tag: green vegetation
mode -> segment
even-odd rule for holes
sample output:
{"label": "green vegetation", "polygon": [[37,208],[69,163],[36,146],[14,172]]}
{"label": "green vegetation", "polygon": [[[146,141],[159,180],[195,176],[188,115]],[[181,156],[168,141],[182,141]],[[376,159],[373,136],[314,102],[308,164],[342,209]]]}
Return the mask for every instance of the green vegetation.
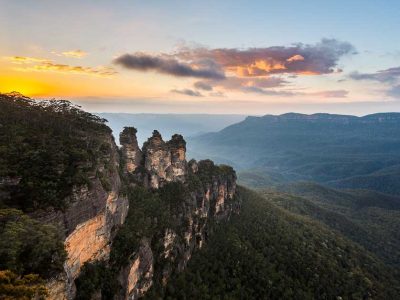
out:
{"label": "green vegetation", "polygon": [[73,186],[88,184],[88,174],[93,173],[104,154],[110,151],[107,138],[112,131],[104,124],[105,120],[83,111],[66,100],[55,100],[38,102],[18,94],[0,94],[0,177],[2,181],[0,185],[0,207],[8,206],[18,208],[24,211],[30,211],[40,208],[52,207],[63,210],[66,206],[65,198],[71,194]]}
{"label": "green vegetation", "polygon": [[8,300],[15,299],[13,300],[45,299],[48,294],[46,287],[44,285],[44,281],[37,275],[30,274],[23,276],[19,276],[8,270],[0,271],[0,299]]}
{"label": "green vegetation", "polygon": [[103,299],[111,299],[120,288],[117,279],[119,271],[128,264],[130,259],[139,248],[142,239],[147,238],[151,243],[155,259],[155,285],[160,286],[158,278],[161,274],[161,270],[165,267],[165,260],[157,254],[159,249],[163,249],[163,239],[166,229],[171,229],[178,234],[177,239],[183,239],[183,234],[188,225],[187,214],[188,207],[193,205],[190,192],[203,192],[212,179],[221,176],[235,176],[233,169],[227,166],[217,166],[210,160],[198,162],[199,169],[197,174],[191,174],[187,183],[173,182],[167,183],[157,190],[150,190],[139,185],[127,187],[127,192],[130,208],[124,224],[119,230],[113,241],[108,267],[101,262],[87,263],[76,282],[78,292],[77,299],[90,299],[96,291],[101,290]]}
{"label": "green vegetation", "polygon": [[[177,246],[172,252],[175,259],[168,261],[160,255],[166,228],[177,233],[176,242],[178,246],[189,225],[188,212],[196,200],[193,196],[204,191],[213,181],[237,177],[230,166],[217,166],[211,160],[199,161],[197,174],[190,174],[187,183],[169,183],[157,190],[148,190],[129,178],[123,178],[130,207],[126,221],[116,234],[112,244],[109,262],[90,262],[85,264],[76,282],[78,299],[82,300],[100,296],[104,299],[112,299],[121,291],[118,274],[131,260],[144,238],[150,242],[154,260],[154,285],[145,298],[191,299],[400,299],[399,270],[390,266],[400,266],[400,206],[398,172],[400,164],[397,116],[379,123],[373,118],[337,120],[333,117],[320,116],[311,122],[288,116],[283,122],[264,118],[260,127],[259,120],[251,118],[209,139],[213,145],[210,150],[241,162],[260,171],[242,172],[243,181],[259,188],[272,184],[275,189],[263,189],[256,193],[240,187],[238,195],[242,203],[240,214],[231,216],[229,222],[215,225],[209,219],[194,219],[199,225],[209,221],[207,233],[208,240],[203,249],[193,254],[186,270],[180,273],[174,271],[183,251]],[[42,281],[61,272],[66,256],[59,228],[41,223],[31,217],[35,210],[52,208],[63,211],[68,205],[67,200],[75,186],[87,185],[96,177],[107,191],[113,189],[109,177],[111,153],[110,130],[101,119],[81,110],[67,101],[36,102],[18,94],[0,95],[0,270],[0,299],[19,299],[44,298],[47,292]],[[384,191],[393,195],[363,190],[339,191],[313,183],[287,184],[287,181],[310,178],[335,186],[363,187]],[[161,284],[162,270],[172,270],[170,279],[165,289]]]}
{"label": "green vegetation", "polygon": [[143,237],[151,239],[158,235],[162,235],[165,228],[177,229],[179,220],[172,218],[179,213],[179,201],[182,205],[185,200],[184,195],[185,191],[182,183],[170,183],[161,189],[155,192],[150,191],[142,187],[136,187],[131,189],[128,194],[130,208],[123,227],[119,231],[114,240],[110,258],[111,263],[118,269],[127,264],[132,253],[136,252]]}
{"label": "green vegetation", "polygon": [[248,186],[254,188],[264,188],[268,186],[275,186],[283,183],[287,181],[282,174],[281,176],[279,173],[263,170],[264,171],[254,170],[245,170],[247,171],[242,171],[238,173],[238,183],[244,186]]}
{"label": "green vegetation", "polygon": [[153,290],[149,295],[149,299],[155,295],[167,299],[336,299],[340,297],[344,299],[396,299],[400,297],[400,284],[393,270],[387,267],[367,251],[316,222],[300,216],[295,215],[275,206],[271,201],[243,188],[239,188],[239,194],[242,201],[242,208],[240,214],[232,217],[230,222],[218,226],[203,250],[194,254],[186,270],[174,276],[169,282],[165,290]]}
{"label": "green vegetation", "polygon": [[86,300],[93,299],[93,295],[101,291],[102,295],[102,299],[113,299],[120,289],[121,288],[118,284],[114,270],[110,269],[105,262],[101,261],[102,262],[90,262],[85,263],[81,270],[79,277],[75,280],[77,291],[75,299],[78,300]]}
{"label": "green vegetation", "polygon": [[262,191],[263,195],[276,204],[294,213],[306,216],[321,222],[374,253],[389,265],[400,267],[400,197],[383,194],[377,192],[365,190],[355,190],[341,191],[322,186],[315,183],[305,182],[299,182],[280,186],[276,188],[279,192],[270,189]]}
{"label": "green vegetation", "polygon": [[140,186],[132,187],[128,189],[128,196],[130,208],[124,224],[117,234],[113,242],[110,255],[110,261],[108,267],[100,262],[86,264],[78,279],[76,281],[78,293],[76,299],[90,299],[95,292],[101,290],[103,299],[113,299],[113,297],[120,288],[117,279],[119,271],[128,264],[131,256],[139,248],[141,239],[145,237],[151,241],[153,249],[162,249],[162,240],[164,233],[167,228],[172,229],[178,233],[185,229],[181,220],[177,216],[184,213],[184,207],[185,203],[188,199],[188,190],[186,186],[181,183],[173,182],[167,184],[158,190],[152,191]]}
{"label": "green vegetation", "polygon": [[244,184],[254,187],[268,186],[290,181],[306,180],[327,184],[333,187],[357,189],[371,189],[381,192],[400,196],[400,113],[388,113],[362,117],[321,114],[308,115],[296,114],[286,114],[279,116],[248,117],[244,121],[230,126],[216,133],[210,133],[188,139],[189,149],[199,157],[211,157],[217,162],[232,161],[239,172],[239,180]]}
{"label": "green vegetation", "polygon": [[[12,298],[25,299],[42,296],[40,280],[49,278],[56,275],[63,270],[63,264],[66,257],[60,228],[42,223],[30,217],[31,213],[41,209],[53,208],[57,210],[64,210],[68,205],[67,200],[75,186],[89,185],[90,179],[97,176],[106,190],[112,189],[106,175],[110,157],[110,129],[104,124],[105,120],[83,111],[78,107],[64,100],[36,101],[16,93],[0,95],[0,269],[7,270],[2,272],[1,298]],[[10,285],[4,285],[5,280]],[[97,171],[101,166],[102,172]]]}
{"label": "green vegetation", "polygon": [[0,209],[0,269],[7,269],[19,274],[28,274],[32,273],[37,274],[44,278],[48,278],[63,270],[63,265],[66,255],[62,241],[58,231],[54,226],[42,224],[26,215],[21,211],[13,209]]}

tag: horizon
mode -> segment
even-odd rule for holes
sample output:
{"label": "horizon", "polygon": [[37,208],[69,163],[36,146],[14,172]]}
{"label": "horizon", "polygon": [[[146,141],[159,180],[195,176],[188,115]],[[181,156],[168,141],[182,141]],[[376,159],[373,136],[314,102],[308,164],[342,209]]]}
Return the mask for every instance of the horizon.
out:
{"label": "horizon", "polygon": [[379,112],[361,115],[341,114],[331,113],[327,112],[305,113],[301,113],[293,111],[289,111],[284,113],[278,114],[263,114],[259,115],[251,114],[224,114],[202,113],[139,113],[131,112],[133,113],[119,112],[107,112],[103,111],[101,112],[93,112],[93,114],[103,114],[126,115],[149,115],[160,116],[158,115],[167,116],[234,116],[255,117],[276,116],[280,116],[292,114],[309,116],[316,115],[334,115],[343,116],[356,117],[360,118],[373,115],[384,114],[400,114],[400,112],[387,111],[383,112]]}
{"label": "horizon", "polygon": [[110,2],[48,1],[37,2],[0,0],[2,7],[0,14],[0,92],[18,91],[33,98],[65,98],[81,105],[88,111],[129,112],[240,114],[278,114],[290,111],[305,113],[325,112],[358,115],[387,111],[400,111],[400,37],[394,33],[399,29],[400,2],[375,3],[335,1],[322,6],[315,0],[299,4],[295,0],[276,3],[232,1],[181,2],[177,1],[144,3],[125,1]]}
{"label": "horizon", "polygon": [[149,1],[127,0],[0,0],[0,299],[250,299],[400,299],[400,81],[400,1],[242,0],[157,0]]}

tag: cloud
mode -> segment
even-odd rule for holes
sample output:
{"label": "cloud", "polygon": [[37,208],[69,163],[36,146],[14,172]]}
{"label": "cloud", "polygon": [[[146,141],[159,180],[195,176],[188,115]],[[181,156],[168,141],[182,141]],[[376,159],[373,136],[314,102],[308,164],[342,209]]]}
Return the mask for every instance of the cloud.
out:
{"label": "cloud", "polygon": [[252,93],[256,93],[269,96],[280,96],[284,97],[305,96],[310,97],[331,98],[346,98],[349,92],[345,90],[330,90],[314,92],[300,92],[296,91],[276,90],[264,89],[254,86],[250,86],[248,87],[244,87],[241,89],[243,92]]}
{"label": "cloud", "polygon": [[186,61],[195,61],[207,59],[213,61],[227,72],[235,74],[242,77],[265,76],[273,74],[292,74],[307,75],[328,74],[338,71],[337,65],[340,58],[345,55],[356,54],[355,48],[349,42],[342,42],[335,39],[322,39],[320,42],[313,45],[299,43],[289,47],[281,46],[276,46],[264,48],[251,48],[247,49],[225,48],[216,49],[198,48],[193,49],[185,48],[177,52],[174,56]]}
{"label": "cloud", "polygon": [[200,92],[189,89],[185,89],[181,90],[180,90],[175,89],[171,90],[171,92],[185,95],[189,96],[198,97],[203,97],[203,96]]}
{"label": "cloud", "polygon": [[111,67],[100,66],[96,67],[76,66],[69,65],[65,64],[60,64],[48,59],[30,57],[18,56],[13,56],[11,57],[3,57],[12,63],[22,65],[21,67],[15,68],[15,70],[20,71],[39,71],[46,72],[44,71],[67,73],[74,73],[78,74],[91,75],[99,77],[110,77],[118,73]]}
{"label": "cloud", "polygon": [[63,56],[73,58],[82,58],[88,55],[88,53],[84,51],[80,50],[72,50],[68,51],[65,51],[60,53],[56,52],[51,52],[54,54],[58,56]]}
{"label": "cloud", "polygon": [[198,89],[206,91],[210,91],[213,90],[213,86],[210,84],[206,82],[202,81],[197,81],[199,82],[195,82],[194,85],[195,88]]}
{"label": "cloud", "polygon": [[393,67],[390,68],[371,73],[364,73],[354,72],[350,73],[349,78],[356,80],[364,80],[375,81],[384,84],[386,87],[385,95],[393,98],[400,99],[400,67]]}
{"label": "cloud", "polygon": [[392,87],[387,91],[387,95],[394,98],[399,99],[400,99],[400,85],[397,85]]}
{"label": "cloud", "polygon": [[25,64],[42,63],[48,62],[51,60],[40,58],[31,57],[21,56],[12,56],[8,57],[3,57],[3,59],[5,59],[15,64]]}
{"label": "cloud", "polygon": [[215,91],[217,92],[213,92],[209,93],[209,96],[216,97],[225,97],[225,94],[219,91]]}
{"label": "cloud", "polygon": [[[172,53],[160,53],[156,56],[143,53],[124,54],[114,59],[113,63],[128,69],[139,71],[152,71],[178,77],[191,77],[203,79],[193,84],[194,90],[189,89],[179,91],[192,96],[203,91],[212,91],[216,93],[221,93],[227,91],[237,91],[245,93],[257,93],[267,95],[295,96],[301,93],[279,90],[290,82],[286,80],[305,75],[319,75],[335,73],[343,71],[338,65],[341,58],[346,55],[356,54],[356,50],[350,43],[339,41],[335,39],[323,39],[315,44],[305,44],[299,43],[288,46],[277,46],[242,49],[236,48],[221,48],[211,49],[203,47],[182,47]],[[346,97],[347,91],[328,91],[318,94],[322,97]]]}
{"label": "cloud", "polygon": [[255,93],[270,96],[282,96],[289,97],[297,95],[296,93],[290,91],[278,90],[263,89],[255,86],[249,86],[247,87],[242,87],[241,90],[242,92],[249,93]]}
{"label": "cloud", "polygon": [[394,82],[400,79],[400,67],[394,67],[387,69],[378,71],[374,73],[364,73],[354,72],[350,73],[349,77],[354,80],[369,80],[388,83]]}
{"label": "cloud", "polygon": [[212,81],[214,80],[200,81],[196,82],[194,85],[195,88],[209,91],[215,88],[221,88],[225,90],[247,92],[252,91],[260,91],[260,92],[264,89],[280,87],[284,86],[288,82],[280,77],[276,77],[252,78],[244,78],[236,77],[230,76],[232,77],[228,77],[224,80]]}
{"label": "cloud", "polygon": [[208,67],[205,68],[180,62],[176,59],[166,58],[159,56],[153,56],[141,53],[137,53],[135,54],[125,54],[120,56],[113,61],[115,64],[120,65],[128,69],[143,71],[154,71],[174,76],[181,77],[210,78],[208,79],[222,79],[226,76],[219,70],[214,68]]}
{"label": "cloud", "polygon": [[289,62],[300,61],[304,61],[304,57],[298,54],[295,55],[287,59],[285,60]]}
{"label": "cloud", "polygon": [[89,75],[93,75],[101,77],[109,77],[118,73],[112,68],[110,67],[105,67],[101,66],[97,67],[72,66],[64,64],[59,64],[51,62],[46,62],[32,67],[31,66],[30,70],[37,71],[52,71],[66,73],[75,73]]}
{"label": "cloud", "polygon": [[328,98],[346,98],[349,93],[347,90],[326,90],[328,91],[324,91],[318,92],[310,93],[307,95],[319,96],[317,97]]}

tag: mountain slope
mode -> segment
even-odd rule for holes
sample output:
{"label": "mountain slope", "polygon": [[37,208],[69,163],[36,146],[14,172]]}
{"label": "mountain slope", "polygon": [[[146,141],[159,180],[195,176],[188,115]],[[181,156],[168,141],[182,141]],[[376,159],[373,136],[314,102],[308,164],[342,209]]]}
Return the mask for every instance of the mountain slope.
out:
{"label": "mountain slope", "polygon": [[[387,267],[378,259],[362,248],[317,222],[291,213],[274,205],[272,201],[246,189],[239,187],[239,194],[242,201],[241,214],[233,217],[230,222],[216,231],[205,248],[194,255],[186,270],[182,273],[177,275],[169,282],[165,294],[160,294],[167,299],[371,299],[397,299],[400,295],[400,284],[393,270]],[[154,289],[148,294],[149,300],[161,293]]]}
{"label": "mountain slope", "polygon": [[398,178],[400,167],[400,114],[396,113],[378,114],[361,117],[323,114],[306,115],[290,113],[278,116],[267,115],[262,117],[247,117],[244,121],[230,126],[216,133],[211,133],[196,137],[190,139],[190,147],[196,150],[198,156],[211,156],[215,159],[234,161],[237,168],[241,170],[252,169],[264,174],[279,173],[288,181],[307,180],[322,182],[338,187],[359,188],[371,188],[385,193],[398,194],[400,190]]}
{"label": "mountain slope", "polygon": [[262,192],[264,196],[269,198],[274,203],[296,214],[307,216],[324,224],[364,247],[378,256],[389,265],[400,267],[400,197],[383,194],[377,192],[365,190],[355,190],[341,191],[322,186],[315,183],[305,182],[299,182],[300,183],[287,184],[279,186],[274,190],[269,189]]}

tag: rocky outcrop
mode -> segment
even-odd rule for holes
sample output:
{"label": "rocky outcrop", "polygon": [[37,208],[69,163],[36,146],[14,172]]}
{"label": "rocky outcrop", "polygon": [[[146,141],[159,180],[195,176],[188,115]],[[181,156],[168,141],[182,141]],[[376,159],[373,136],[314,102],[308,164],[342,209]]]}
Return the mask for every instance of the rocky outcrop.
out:
{"label": "rocky outcrop", "polygon": [[[120,194],[121,186],[121,180],[119,174],[119,162],[120,160],[117,148],[111,135],[104,137],[110,147],[108,153],[102,158],[102,162],[97,164],[97,168],[90,177],[90,184],[74,188],[72,195],[67,199],[68,207],[64,212],[60,211],[39,211],[35,212],[35,217],[40,220],[47,223],[58,224],[63,229],[65,238],[65,248],[67,252],[67,259],[64,265],[65,273],[58,276],[48,282],[48,287],[50,294],[49,299],[73,299],[75,294],[75,289],[74,280],[78,277],[81,268],[85,262],[96,260],[107,260],[110,252],[110,246],[118,226],[122,225],[128,212],[128,201],[126,197]],[[109,183],[109,187],[104,185],[98,175],[100,171]]]}
{"label": "rocky outcrop", "polygon": [[[68,200],[69,205],[65,212],[47,212],[37,213],[36,217],[46,222],[58,223],[65,233],[65,245],[68,255],[64,268],[65,272],[47,283],[51,299],[72,299],[75,294],[74,280],[79,276],[82,265],[86,262],[101,260],[108,261],[116,230],[123,224],[128,212],[128,199],[121,195],[123,181],[129,186],[141,185],[152,190],[162,188],[169,182],[177,182],[184,187],[187,192],[170,217],[174,226],[168,227],[151,236],[141,236],[138,248],[127,259],[127,263],[117,270],[117,278],[122,289],[115,299],[139,299],[155,284],[165,286],[172,273],[182,271],[186,266],[194,251],[201,248],[207,240],[210,229],[210,224],[228,219],[231,213],[237,211],[238,204],[235,200],[236,176],[232,168],[225,166],[216,166],[211,160],[186,162],[186,143],[181,135],[173,135],[170,141],[165,142],[156,130],[143,146],[143,151],[138,147],[135,128],[125,128],[121,135],[121,160],[116,145],[110,135],[108,142],[111,148],[90,178],[90,185],[76,187]],[[97,175],[100,171],[109,181],[108,190]],[[122,167],[124,178],[120,178],[120,160],[123,164]],[[157,224],[157,220],[149,217],[147,222]]]}
{"label": "rocky outcrop", "polygon": [[[234,197],[236,185],[236,177],[233,173],[231,177],[223,175],[213,177],[207,185],[205,189],[200,188],[193,191],[182,205],[182,208],[177,215],[171,216],[178,224],[175,228],[166,228],[162,234],[155,236],[151,239],[146,238],[141,244],[137,252],[132,253],[130,262],[127,267],[123,269],[120,275],[120,283],[124,290],[125,299],[137,299],[144,295],[149,288],[153,286],[156,282],[162,286],[166,285],[172,273],[183,271],[186,267],[194,252],[202,247],[206,243],[210,228],[210,223],[223,221],[229,218],[230,214],[237,211],[239,203],[235,202]],[[203,162],[200,162],[200,172],[202,169]]]}
{"label": "rocky outcrop", "polygon": [[137,299],[144,295],[147,291],[153,284],[154,264],[153,254],[148,240],[144,238],[141,242],[138,252],[133,255],[127,267],[121,272],[120,281],[125,288],[123,294],[123,299]]}
{"label": "rocky outcrop", "polygon": [[134,172],[139,165],[140,167],[143,157],[142,152],[139,147],[137,141],[136,134],[137,130],[132,127],[125,127],[123,131],[120,134],[120,143],[122,147],[122,158],[124,162],[124,168],[125,172],[130,173]]}
{"label": "rocky outcrop", "polygon": [[186,159],[186,144],[181,135],[174,135],[170,141],[164,142],[158,132],[154,131],[152,137],[144,144],[142,166],[131,174],[143,172],[147,175],[142,177],[144,185],[154,189],[160,188],[168,182],[179,182],[185,186],[188,193],[170,217],[175,225],[174,227],[166,228],[158,235],[144,237],[137,252],[132,253],[129,265],[121,271],[119,280],[124,289],[124,294],[127,299],[136,299],[142,295],[156,282],[164,287],[172,273],[183,271],[195,250],[201,248],[207,240],[210,228],[210,224],[228,219],[231,213],[238,211],[239,203],[235,201],[236,175],[233,169],[227,166],[216,166],[212,161],[208,160],[197,162],[192,160],[188,163]]}
{"label": "rocky outcrop", "polygon": [[166,181],[179,181],[184,182],[186,178],[187,173],[186,150],[186,143],[182,136],[183,135],[176,134],[172,136],[171,140],[166,143],[171,154],[171,163],[167,170],[167,174]]}
{"label": "rocky outcrop", "polygon": [[[157,130],[153,130],[153,135],[144,143],[142,152],[137,145],[136,129],[131,127],[126,127],[120,136],[120,142],[122,146],[122,155],[126,160],[124,168],[128,173],[132,174],[136,172],[142,179],[147,186],[156,189],[160,187],[166,182],[176,181],[185,182],[187,174],[186,149],[186,143],[181,135],[176,134],[172,136],[171,141],[164,142],[161,135]],[[138,174],[138,167],[141,166],[140,171],[144,171],[144,174]]]}
{"label": "rocky outcrop", "polygon": [[150,187],[155,188],[159,188],[167,178],[167,170],[171,165],[171,154],[168,147],[167,143],[164,142],[159,132],[155,130],[153,133],[152,137],[148,139],[148,141],[144,143],[143,149],[144,157],[144,169],[148,172],[149,178],[149,183]]}

